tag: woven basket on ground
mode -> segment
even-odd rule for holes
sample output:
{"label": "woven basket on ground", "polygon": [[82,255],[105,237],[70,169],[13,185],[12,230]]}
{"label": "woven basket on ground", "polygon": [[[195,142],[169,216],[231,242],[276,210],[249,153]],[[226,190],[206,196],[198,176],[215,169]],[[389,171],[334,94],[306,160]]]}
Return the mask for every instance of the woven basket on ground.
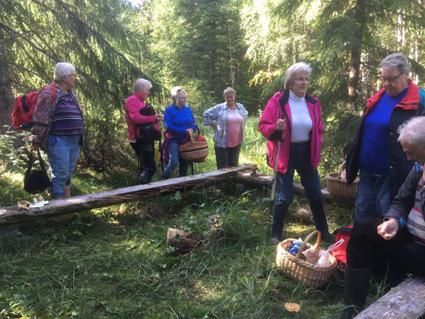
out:
{"label": "woven basket on ground", "polygon": [[206,159],[208,155],[208,145],[207,141],[203,140],[195,140],[197,139],[190,141],[181,145],[180,145],[179,149],[180,155],[183,160],[199,163],[204,162]]}
{"label": "woven basket on ground", "polygon": [[320,232],[316,230],[308,235],[303,242],[299,251],[295,256],[287,251],[290,247],[295,239],[291,238],[285,240],[279,243],[277,249],[276,262],[278,269],[292,278],[309,286],[315,288],[320,287],[326,284],[335,272],[337,264],[335,258],[331,255],[332,266],[324,268],[319,268],[301,259],[302,251],[312,246],[308,242],[313,236],[317,234],[317,238],[314,246],[319,248],[321,237]]}
{"label": "woven basket on ground", "polygon": [[326,185],[327,189],[331,195],[335,198],[345,200],[354,200],[357,192],[359,180],[357,178],[352,184],[348,185],[344,179],[342,179],[339,173],[334,173],[326,176]]}

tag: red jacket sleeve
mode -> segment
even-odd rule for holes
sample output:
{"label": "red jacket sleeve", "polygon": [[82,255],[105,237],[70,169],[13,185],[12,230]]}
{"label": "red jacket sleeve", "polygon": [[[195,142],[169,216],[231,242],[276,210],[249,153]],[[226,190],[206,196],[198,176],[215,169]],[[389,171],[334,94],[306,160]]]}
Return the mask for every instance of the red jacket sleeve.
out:
{"label": "red jacket sleeve", "polygon": [[271,135],[276,131],[276,123],[279,117],[280,111],[279,113],[280,102],[274,96],[269,99],[259,120],[258,128],[261,133],[266,139],[270,139]]}
{"label": "red jacket sleeve", "polygon": [[140,114],[140,109],[144,108],[144,103],[139,100],[136,96],[130,96],[126,101],[125,108],[126,106],[127,117],[132,123],[136,124],[140,124],[155,123],[157,120],[156,115],[151,115],[147,116],[143,115]]}

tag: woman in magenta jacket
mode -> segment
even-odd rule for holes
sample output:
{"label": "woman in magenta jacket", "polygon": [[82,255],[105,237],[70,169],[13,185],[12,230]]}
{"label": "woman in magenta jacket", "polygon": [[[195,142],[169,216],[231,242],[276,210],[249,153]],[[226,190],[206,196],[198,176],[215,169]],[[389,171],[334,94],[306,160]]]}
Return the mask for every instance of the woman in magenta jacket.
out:
{"label": "woman in magenta jacket", "polygon": [[162,121],[163,117],[161,114],[147,115],[142,115],[141,112],[146,106],[146,100],[150,93],[152,86],[151,82],[145,79],[138,79],[134,84],[134,93],[128,97],[125,102],[125,116],[128,128],[128,136],[130,144],[134,151],[139,161],[138,174],[139,183],[144,184],[149,183],[156,170],[156,164],[154,158],[154,142],[146,139],[141,135],[139,127],[142,124],[146,124],[151,123],[157,125]]}
{"label": "woman in magenta jacket", "polygon": [[299,175],[307,196],[317,229],[321,232],[323,240],[330,242],[333,238],[329,233],[324,210],[319,177],[317,167],[320,160],[320,151],[322,142],[323,128],[319,99],[306,94],[312,69],[308,64],[301,62],[288,67],[284,77],[284,90],[276,92],[269,100],[260,118],[258,127],[263,136],[267,139],[267,155],[268,165],[275,170],[276,186],[275,200],[273,210],[272,235],[272,241],[276,243],[281,241],[285,217],[293,198],[293,180],[295,169]]}

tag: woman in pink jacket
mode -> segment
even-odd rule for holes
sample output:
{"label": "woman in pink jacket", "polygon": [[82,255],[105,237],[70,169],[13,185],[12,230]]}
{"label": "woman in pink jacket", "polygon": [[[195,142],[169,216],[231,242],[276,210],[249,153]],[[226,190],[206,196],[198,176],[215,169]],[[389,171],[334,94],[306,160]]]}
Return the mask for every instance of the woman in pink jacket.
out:
{"label": "woman in pink jacket", "polygon": [[151,123],[156,124],[164,118],[160,114],[148,115],[142,115],[141,112],[147,105],[146,100],[150,93],[152,86],[151,82],[145,79],[138,79],[134,84],[134,90],[133,94],[129,96],[125,102],[125,115],[128,128],[128,136],[130,144],[137,156],[139,164],[138,170],[139,182],[143,184],[149,183],[156,170],[156,164],[154,158],[154,141],[145,139],[140,132],[140,125]]}
{"label": "woman in pink jacket", "polygon": [[268,165],[275,170],[276,187],[272,226],[272,242],[277,243],[281,241],[285,217],[293,198],[293,180],[295,169],[299,175],[307,196],[317,229],[321,232],[323,240],[330,242],[334,239],[329,233],[323,205],[319,176],[317,170],[317,166],[320,160],[320,151],[322,142],[323,128],[319,100],[306,94],[312,69],[308,64],[301,62],[288,67],[284,77],[284,90],[276,93],[270,98],[260,118],[258,127],[263,136],[267,139],[267,155]]}

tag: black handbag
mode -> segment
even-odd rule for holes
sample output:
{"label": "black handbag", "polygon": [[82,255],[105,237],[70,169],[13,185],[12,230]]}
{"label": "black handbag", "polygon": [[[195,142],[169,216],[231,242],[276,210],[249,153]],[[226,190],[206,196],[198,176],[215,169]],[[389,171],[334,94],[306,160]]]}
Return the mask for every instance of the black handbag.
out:
{"label": "black handbag", "polygon": [[42,158],[39,150],[37,150],[39,163],[41,169],[32,169],[34,162],[34,157],[32,152],[30,152],[29,157],[28,167],[24,177],[24,190],[29,193],[34,194],[41,193],[45,190],[51,186],[51,183],[45,168],[44,162]]}
{"label": "black handbag", "polygon": [[[140,138],[144,141],[151,142],[162,139],[161,138],[161,131],[159,127],[153,123],[148,123],[144,124],[140,124],[139,126],[140,134]],[[147,116],[151,115],[155,115],[156,113],[154,109],[151,105],[147,104],[146,105],[146,106],[140,110],[140,114],[143,115]]]}

